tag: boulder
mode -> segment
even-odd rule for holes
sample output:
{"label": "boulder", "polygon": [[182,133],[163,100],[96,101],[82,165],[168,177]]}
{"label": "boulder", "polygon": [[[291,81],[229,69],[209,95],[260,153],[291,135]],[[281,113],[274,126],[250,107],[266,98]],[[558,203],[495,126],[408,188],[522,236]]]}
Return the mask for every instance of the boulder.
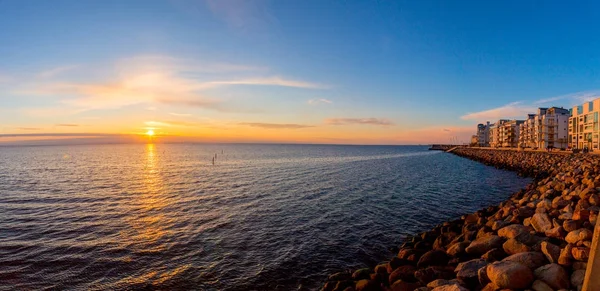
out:
{"label": "boulder", "polygon": [[355,289],[357,291],[375,291],[379,290],[379,284],[376,282],[372,280],[363,279],[356,282]]}
{"label": "boulder", "polygon": [[571,285],[576,288],[576,287],[584,285],[583,284],[586,270],[576,270],[571,274],[570,281]]}
{"label": "boulder", "polygon": [[426,285],[427,287],[432,289],[441,286],[445,285],[456,284],[449,281],[450,280],[441,279],[437,279],[430,282]]}
{"label": "boulder", "polygon": [[[399,280],[392,284],[390,288],[391,291],[412,291],[420,287],[421,286],[417,283],[406,282],[401,280]],[[379,290],[381,289],[376,289]]]}
{"label": "boulder", "polygon": [[449,280],[455,278],[455,274],[452,267],[431,266],[433,267],[428,267],[424,269],[418,270],[414,273],[415,278],[422,284],[426,284],[434,280],[439,279],[444,279]]}
{"label": "boulder", "polygon": [[544,232],[551,229],[552,227],[552,223],[550,219],[547,214],[543,213],[537,213],[532,216],[532,217],[530,222],[533,228],[538,232]]}
{"label": "boulder", "polygon": [[549,264],[538,268],[534,272],[534,276],[539,280],[543,281],[555,290],[566,289],[570,288],[570,279],[569,275],[565,269],[561,266],[557,264]]}
{"label": "boulder", "polygon": [[541,243],[541,249],[542,253],[546,256],[547,260],[551,263],[558,263],[558,261],[560,254],[560,248],[557,246],[551,243],[545,241]]}
{"label": "boulder", "polygon": [[434,288],[432,291],[469,291],[469,289],[467,289],[459,285],[455,285],[453,284],[451,285],[445,285]]}
{"label": "boulder", "polygon": [[461,282],[466,286],[472,288],[476,286],[479,282],[478,273],[479,269],[484,267],[488,265],[487,261],[480,259],[476,259],[465,262],[459,264],[454,271],[456,273],[457,279]]}
{"label": "boulder", "polygon": [[566,235],[565,239],[568,243],[575,244],[580,241],[588,240],[592,240],[593,234],[590,230],[583,228],[581,228],[570,232]]}
{"label": "boulder", "polygon": [[577,229],[578,229],[578,225],[577,221],[572,220],[568,219],[570,220],[565,220],[563,223],[563,229],[567,232],[571,232]]}
{"label": "boulder", "polygon": [[558,264],[562,265],[563,266],[571,266],[573,257],[572,254],[573,245],[572,244],[568,244],[564,247],[566,248],[561,249],[561,253],[559,257]]}
{"label": "boulder", "polygon": [[482,255],[492,249],[497,248],[502,248],[503,240],[500,236],[493,235],[483,237],[479,238],[474,241],[466,248],[466,253],[474,255]]}
{"label": "boulder", "polygon": [[590,248],[588,247],[583,246],[579,246],[577,247],[573,247],[572,251],[571,252],[572,256],[575,260],[582,261],[587,261],[589,257],[590,253]]}
{"label": "boulder", "polygon": [[363,268],[355,271],[352,275],[352,279],[353,279],[356,281],[364,279],[370,279],[371,270],[368,268]]}
{"label": "boulder", "polygon": [[508,256],[504,251],[503,249],[496,248],[487,252],[483,255],[480,257],[488,262],[492,262],[501,260]]}
{"label": "boulder", "polygon": [[575,270],[584,270],[584,272],[587,268],[587,263],[585,262],[574,262],[572,266],[572,269]]}
{"label": "boulder", "polygon": [[549,285],[544,282],[540,280],[535,280],[532,285],[532,289],[536,291],[555,291]]}
{"label": "boulder", "polygon": [[547,237],[558,238],[563,238],[565,234],[565,232],[562,227],[563,226],[558,226],[546,231],[545,234]]}
{"label": "boulder", "polygon": [[495,262],[487,266],[486,272],[488,277],[492,283],[501,289],[524,289],[530,286],[534,278],[532,271],[525,265],[516,262],[506,261],[502,261],[498,262]]}
{"label": "boulder", "polygon": [[469,246],[470,242],[458,242],[448,247],[447,251],[446,251],[449,256],[455,257],[460,256],[466,254],[466,248]]}
{"label": "boulder", "polygon": [[523,252],[529,252],[531,249],[526,245],[520,242],[513,238],[509,238],[503,245],[503,249],[507,254],[511,255]]}
{"label": "boulder", "polygon": [[416,269],[414,266],[410,265],[405,265],[399,267],[395,270],[389,275],[389,283],[392,284],[396,281],[398,280],[402,280],[408,282],[415,282],[416,280],[414,276]]}
{"label": "boulder", "polygon": [[435,249],[437,250],[432,250],[422,255],[417,264],[418,269],[419,268],[424,268],[430,266],[443,266],[447,264],[450,258],[449,257],[446,253],[446,252],[440,249]]}
{"label": "boulder", "polygon": [[532,270],[534,270],[546,264],[547,262],[544,254],[537,252],[523,252],[525,253],[520,253],[509,256],[502,260],[506,262],[513,262],[522,264]]}
{"label": "boulder", "polygon": [[508,239],[513,238],[515,238],[520,235],[525,233],[529,235],[529,229],[523,225],[519,224],[512,224],[510,225],[498,230],[498,236],[503,237]]}

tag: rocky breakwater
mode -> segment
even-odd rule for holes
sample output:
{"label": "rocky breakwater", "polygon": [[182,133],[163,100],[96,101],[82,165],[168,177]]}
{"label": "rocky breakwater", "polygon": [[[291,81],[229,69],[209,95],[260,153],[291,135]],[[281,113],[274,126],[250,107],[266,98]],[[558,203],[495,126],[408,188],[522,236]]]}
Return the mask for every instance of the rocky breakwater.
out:
{"label": "rocky breakwater", "polygon": [[430,230],[408,238],[400,247],[396,256],[371,268],[336,273],[330,276],[322,287],[323,291],[408,290],[534,290],[538,291],[555,290],[581,290],[592,239],[592,235],[600,207],[600,157],[593,155],[579,155],[468,149],[457,149],[454,154],[500,168],[516,171],[522,175],[533,177],[533,182],[524,189],[514,194],[505,202],[465,215],[458,219],[441,224]]}

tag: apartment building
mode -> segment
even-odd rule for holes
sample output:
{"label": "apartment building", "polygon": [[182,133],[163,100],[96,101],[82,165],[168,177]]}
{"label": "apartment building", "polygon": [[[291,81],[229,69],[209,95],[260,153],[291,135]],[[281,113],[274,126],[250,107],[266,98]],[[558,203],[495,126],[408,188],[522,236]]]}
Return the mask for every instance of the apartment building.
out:
{"label": "apartment building", "polygon": [[538,108],[537,114],[529,114],[527,119],[524,123],[520,125],[519,140],[519,147],[526,148],[535,148],[544,149],[548,147],[565,148],[568,146],[568,129],[570,113],[567,109],[555,107],[549,108]]}
{"label": "apartment building", "polygon": [[500,136],[504,123],[505,123],[509,121],[508,119],[501,119],[489,126],[489,146],[495,148],[502,147],[501,134]]}
{"label": "apartment building", "polygon": [[502,125],[498,127],[499,131],[499,139],[500,147],[518,147],[519,139],[519,129],[520,125],[524,123],[524,120],[509,120],[501,124]]}
{"label": "apartment building", "polygon": [[571,116],[568,122],[568,144],[571,148],[595,150],[599,150],[599,141],[598,136],[599,132],[598,123],[598,113],[600,110],[600,98],[594,100],[572,108],[571,110]]}
{"label": "apartment building", "polygon": [[477,127],[476,142],[477,146],[481,147],[485,147],[489,146],[490,142],[489,134],[490,132],[490,127],[491,125],[489,121],[485,124],[478,124]]}

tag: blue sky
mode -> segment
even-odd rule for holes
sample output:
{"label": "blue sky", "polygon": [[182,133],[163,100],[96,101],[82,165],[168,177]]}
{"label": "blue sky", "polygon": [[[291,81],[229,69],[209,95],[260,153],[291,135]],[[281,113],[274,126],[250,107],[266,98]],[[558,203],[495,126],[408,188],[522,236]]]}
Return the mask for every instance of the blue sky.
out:
{"label": "blue sky", "polygon": [[206,141],[251,141],[349,143],[410,143],[445,142],[454,137],[466,141],[477,123],[504,117],[522,117],[539,106],[572,106],[597,96],[600,91],[600,40],[597,36],[599,29],[600,4],[589,0],[572,3],[551,1],[233,1],[146,0],[142,1],[0,1],[0,125],[0,135],[81,133],[136,134],[152,129],[166,136],[196,137]]}

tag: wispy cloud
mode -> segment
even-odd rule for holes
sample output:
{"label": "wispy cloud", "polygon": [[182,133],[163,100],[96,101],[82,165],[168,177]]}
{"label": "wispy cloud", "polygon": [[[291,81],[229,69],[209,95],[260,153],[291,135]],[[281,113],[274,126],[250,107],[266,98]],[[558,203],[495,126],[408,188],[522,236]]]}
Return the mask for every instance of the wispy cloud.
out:
{"label": "wispy cloud", "polygon": [[466,120],[476,120],[481,121],[488,120],[492,120],[504,118],[519,118],[523,119],[528,113],[532,113],[536,111],[536,107],[531,105],[526,105],[521,102],[514,102],[503,106],[491,109],[478,112],[467,113],[460,118]]}
{"label": "wispy cloud", "polygon": [[159,126],[163,127],[182,126],[189,127],[193,126],[197,126],[200,124],[196,122],[185,121],[171,120],[166,120],[164,121],[148,121],[144,122],[145,125],[154,127]]}
{"label": "wispy cloud", "polygon": [[18,127],[15,129],[27,131],[32,131],[41,130],[41,128],[31,127]]}
{"label": "wispy cloud", "polygon": [[540,105],[546,105],[553,102],[559,101],[559,100],[564,102],[566,106],[572,106],[590,101],[600,97],[600,90],[592,90],[588,91],[585,91],[568,94],[552,97],[541,99],[534,102],[533,104]]}
{"label": "wispy cloud", "polygon": [[374,118],[330,118],[323,121],[327,124],[334,125],[347,125],[354,124],[367,125],[386,126],[390,126],[395,124],[388,119]]}
{"label": "wispy cloud", "polygon": [[323,103],[327,104],[331,104],[334,103],[330,100],[321,98],[322,99],[311,99],[306,102],[310,105],[312,105],[323,104]]}
{"label": "wispy cloud", "polygon": [[191,114],[181,113],[170,112],[169,114],[175,116],[183,117],[187,117],[191,116]]}
{"label": "wispy cloud", "polygon": [[78,65],[69,65],[65,66],[62,66],[43,71],[38,74],[39,77],[44,78],[51,78],[59,75],[66,72],[70,71],[79,67]]}
{"label": "wispy cloud", "polygon": [[16,134],[0,134],[0,138],[7,137],[91,137],[112,136],[124,136],[121,134],[95,133],[18,133]]}
{"label": "wispy cloud", "polygon": [[80,125],[76,124],[57,124],[54,126],[63,127],[77,127]]}
{"label": "wispy cloud", "polygon": [[[291,79],[279,76],[256,76],[260,69],[249,66],[226,64],[206,64],[192,61],[188,62],[175,58],[164,56],[143,56],[118,61],[112,69],[108,68],[110,75],[115,76],[113,80],[108,80],[77,83],[56,81],[28,84],[27,88],[19,88],[17,93],[41,96],[55,96],[60,99],[60,104],[68,107],[71,112],[80,112],[101,109],[111,109],[140,104],[145,104],[149,110],[155,109],[155,104],[167,104],[179,106],[190,106],[223,111],[230,110],[223,104],[226,100],[220,98],[208,96],[200,91],[217,87],[230,86],[273,86],[308,89],[327,88],[324,85],[310,82]],[[232,71],[252,74],[248,76],[235,78],[223,76],[222,73]],[[66,70],[66,66],[42,74],[49,75]],[[190,63],[199,64],[191,67]]]}
{"label": "wispy cloud", "polygon": [[244,125],[254,127],[269,129],[297,129],[315,127],[311,125],[295,124],[287,124],[267,123],[239,123],[240,125]]}
{"label": "wispy cloud", "polygon": [[206,3],[211,12],[217,17],[221,19],[231,27],[244,32],[248,32],[265,28],[268,24],[276,22],[276,19],[268,12],[267,8],[262,1],[230,0],[207,0]]}

